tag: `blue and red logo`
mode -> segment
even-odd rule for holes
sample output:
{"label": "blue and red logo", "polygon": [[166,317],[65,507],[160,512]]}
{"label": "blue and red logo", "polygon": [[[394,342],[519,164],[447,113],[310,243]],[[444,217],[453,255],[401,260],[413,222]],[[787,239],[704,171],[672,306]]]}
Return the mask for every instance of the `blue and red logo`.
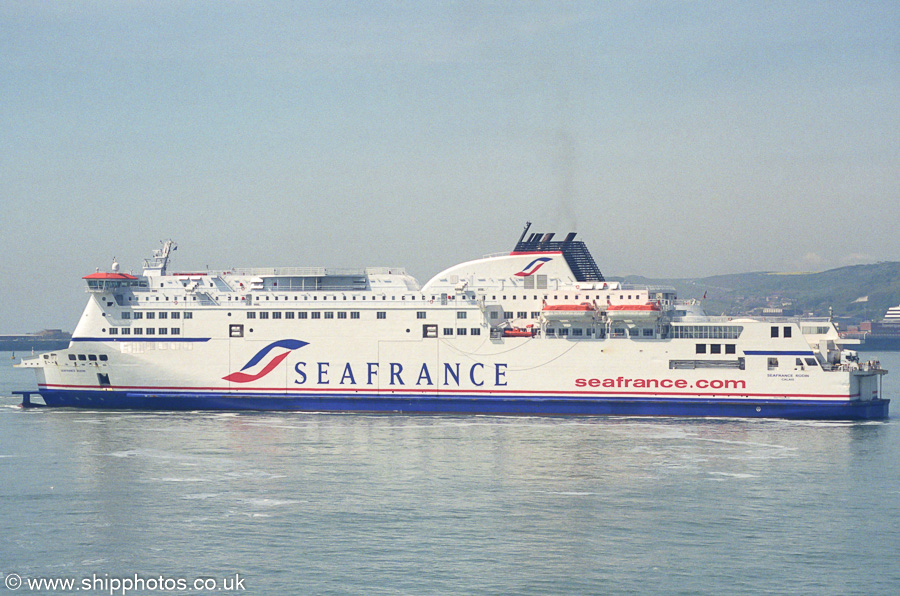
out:
{"label": "blue and red logo", "polygon": [[[232,373],[224,377],[223,380],[239,383],[246,383],[257,380],[267,375],[279,365],[291,352],[308,344],[308,342],[291,339],[283,339],[272,343],[266,346],[256,353],[243,367],[240,371]],[[275,355],[270,357],[264,366],[255,373],[248,373],[243,371],[256,367],[273,352],[275,350]]]}
{"label": "blue and red logo", "polygon": [[522,271],[515,273],[515,276],[523,277],[530,276],[534,274],[546,263],[552,260],[552,258],[546,257],[541,257],[535,259],[525,267]]}

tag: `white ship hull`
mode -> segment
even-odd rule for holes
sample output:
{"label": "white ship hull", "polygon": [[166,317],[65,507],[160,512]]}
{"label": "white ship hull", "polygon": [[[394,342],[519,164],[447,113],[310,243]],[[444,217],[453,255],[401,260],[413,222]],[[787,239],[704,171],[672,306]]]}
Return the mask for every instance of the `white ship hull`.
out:
{"label": "white ship hull", "polygon": [[[168,275],[163,266],[148,267],[140,278],[89,277],[90,299],[68,349],[41,355],[20,364],[37,371],[40,398],[48,406],[183,410],[205,409],[609,415],[759,416],[854,419],[887,417],[889,402],[880,396],[880,366],[842,357],[835,328],[828,322],[679,317],[672,290],[594,284],[583,290],[585,272],[573,273],[565,251],[519,251],[457,265],[421,286],[401,270],[385,269],[335,273],[314,269]],[[592,317],[558,320],[541,316],[542,305],[569,301],[609,304],[653,301],[660,315],[636,321],[606,316],[602,307]],[[534,336],[506,336],[503,329],[533,324]]]}

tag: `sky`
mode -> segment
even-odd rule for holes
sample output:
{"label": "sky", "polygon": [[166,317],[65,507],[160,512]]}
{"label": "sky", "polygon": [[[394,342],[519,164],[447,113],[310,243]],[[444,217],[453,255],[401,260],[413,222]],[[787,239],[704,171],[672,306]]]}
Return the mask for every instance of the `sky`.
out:
{"label": "sky", "polygon": [[81,277],[118,261],[124,271],[140,272],[142,259],[169,237],[180,245],[171,266],[176,270],[270,266],[403,266],[422,282],[455,263],[512,248],[527,220],[533,231],[580,234],[606,276],[692,277],[752,271],[817,271],[850,264],[900,260],[900,34],[900,2],[547,1],[511,2],[232,2],[0,0],[0,334],[74,327],[87,299]]}

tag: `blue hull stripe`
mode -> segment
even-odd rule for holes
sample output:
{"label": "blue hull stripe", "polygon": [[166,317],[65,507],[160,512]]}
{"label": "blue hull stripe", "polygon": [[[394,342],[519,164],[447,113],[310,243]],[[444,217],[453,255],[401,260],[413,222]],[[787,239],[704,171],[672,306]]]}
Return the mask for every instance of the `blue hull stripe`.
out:
{"label": "blue hull stripe", "polygon": [[745,350],[742,352],[746,355],[776,356],[815,356],[814,352],[810,351],[800,351],[778,350]]}
{"label": "blue hull stripe", "polygon": [[153,393],[95,390],[55,390],[41,389],[40,394],[48,406],[100,409],[171,410],[266,410],[328,412],[384,412],[407,413],[566,415],[688,416],[697,417],[770,417],[804,419],[833,419],[846,420],[887,418],[889,400],[851,401],[697,398],[592,397],[588,398],[519,396],[515,395],[492,396],[476,395],[430,396],[334,394],[325,396],[312,394],[255,394],[167,392]]}
{"label": "blue hull stripe", "polygon": [[131,336],[126,337],[72,337],[70,342],[208,342],[212,338],[192,338],[176,336],[159,336],[147,337],[143,336],[139,337]]}

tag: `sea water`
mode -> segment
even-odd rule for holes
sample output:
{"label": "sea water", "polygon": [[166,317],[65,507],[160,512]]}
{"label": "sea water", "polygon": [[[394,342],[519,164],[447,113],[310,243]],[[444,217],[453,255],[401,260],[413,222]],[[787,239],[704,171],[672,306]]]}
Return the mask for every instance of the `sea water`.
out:
{"label": "sea water", "polygon": [[[900,354],[881,354],[882,365],[896,372],[883,382],[897,420],[861,422],[665,418],[448,416],[273,413],[153,413],[46,409],[22,410],[10,391],[36,387],[32,371],[12,369],[10,353],[0,354],[0,578],[18,593],[84,593],[411,594],[897,594],[900,584]],[[76,582],[72,590],[31,583],[43,578]]]}

